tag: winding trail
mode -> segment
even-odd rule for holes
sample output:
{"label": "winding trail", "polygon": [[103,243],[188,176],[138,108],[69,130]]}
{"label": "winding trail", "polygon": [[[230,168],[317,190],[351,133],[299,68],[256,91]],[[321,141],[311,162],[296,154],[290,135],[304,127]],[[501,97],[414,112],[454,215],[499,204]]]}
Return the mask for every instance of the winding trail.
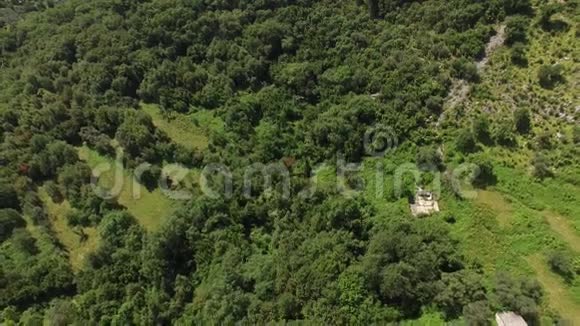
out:
{"label": "winding trail", "polygon": [[578,325],[580,322],[580,305],[571,298],[562,280],[550,271],[547,264],[540,255],[534,255],[526,258],[528,263],[532,268],[536,274],[538,280],[546,291],[549,299],[549,304],[557,310],[566,323],[563,325]]}
{"label": "winding trail", "polygon": [[478,67],[478,72],[482,72],[486,67],[489,62],[491,55],[501,46],[505,43],[506,37],[506,25],[502,23],[496,30],[496,34],[490,38],[486,46],[484,56],[476,64],[477,69]]}
{"label": "winding trail", "polygon": [[[453,81],[441,114],[436,124],[438,128],[445,119],[447,111],[466,101],[470,92],[471,88],[467,81],[459,79],[454,79]],[[486,46],[483,57],[475,63],[479,74],[483,73],[489,62],[491,55],[501,46],[505,43],[506,37],[505,33],[506,25],[502,24],[497,27],[495,35],[491,37]]]}

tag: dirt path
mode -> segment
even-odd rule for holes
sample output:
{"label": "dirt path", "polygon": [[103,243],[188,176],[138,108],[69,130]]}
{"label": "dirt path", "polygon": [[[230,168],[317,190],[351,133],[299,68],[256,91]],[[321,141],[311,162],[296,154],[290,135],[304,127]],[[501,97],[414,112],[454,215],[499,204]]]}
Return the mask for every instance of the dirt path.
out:
{"label": "dirt path", "polygon": [[527,258],[528,263],[533,269],[537,276],[538,281],[540,282],[545,290],[549,300],[550,306],[557,310],[564,320],[572,323],[569,325],[576,325],[580,323],[580,304],[576,303],[570,296],[566,288],[561,279],[550,271],[547,264],[540,255],[535,255]]}
{"label": "dirt path", "polygon": [[574,251],[580,253],[580,235],[570,224],[568,220],[561,216],[550,211],[543,211],[543,215],[549,224],[552,230],[559,234]]}
{"label": "dirt path", "polygon": [[506,39],[506,35],[505,32],[506,26],[502,24],[496,30],[496,35],[492,36],[486,46],[485,51],[483,58],[476,63],[479,72],[481,73],[484,68],[486,67],[489,62],[491,56],[499,47],[503,45]]}
{"label": "dirt path", "polygon": [[[500,193],[494,191],[484,190],[480,190],[475,201],[476,204],[488,207],[496,213],[496,217],[500,226],[505,227],[509,226],[513,219],[514,210],[510,202]],[[574,228],[567,219],[551,211],[543,211],[541,213],[548,223],[552,231],[558,234],[570,247],[573,250],[580,253],[580,233],[574,229]]]}
{"label": "dirt path", "polygon": [[[454,79],[445,103],[444,106],[443,111],[438,120],[435,126],[439,127],[446,117],[446,112],[451,109],[466,101],[470,92],[471,88],[467,81],[458,79]],[[481,74],[488,64],[491,56],[497,49],[504,44],[506,38],[505,33],[505,24],[501,24],[496,30],[496,34],[492,37],[491,37],[486,46],[484,55],[480,60],[475,63],[478,71]]]}
{"label": "dirt path", "polygon": [[491,209],[496,213],[496,217],[500,226],[505,227],[509,226],[512,223],[514,211],[510,203],[505,199],[503,195],[497,192],[486,190],[479,191],[476,199],[475,200],[476,204],[485,206]]}
{"label": "dirt path", "polygon": [[81,240],[80,228],[76,232],[68,224],[66,216],[71,209],[70,204],[66,200],[61,203],[54,203],[42,187],[39,192],[39,196],[44,203],[47,209],[51,226],[59,242],[66,248],[70,262],[74,272],[80,271],[85,263],[85,258],[98,247],[99,237],[97,229],[93,227],[81,228],[86,237],[85,241]]}
{"label": "dirt path", "polygon": [[[535,254],[526,258],[526,260],[535,273],[537,279],[542,285],[546,293],[546,300],[551,308],[555,309],[559,313],[563,319],[567,321],[572,325],[580,324],[580,303],[575,301],[571,294],[570,289],[559,276],[550,271],[548,264],[544,257],[540,254]],[[514,210],[511,203],[499,192],[491,191],[480,191],[474,202],[478,205],[483,205],[488,207],[495,213],[500,225],[505,226],[511,223]],[[580,236],[567,220],[559,215],[549,211],[545,211],[540,213],[545,217],[549,224],[551,229],[555,232],[575,251],[580,252]]]}

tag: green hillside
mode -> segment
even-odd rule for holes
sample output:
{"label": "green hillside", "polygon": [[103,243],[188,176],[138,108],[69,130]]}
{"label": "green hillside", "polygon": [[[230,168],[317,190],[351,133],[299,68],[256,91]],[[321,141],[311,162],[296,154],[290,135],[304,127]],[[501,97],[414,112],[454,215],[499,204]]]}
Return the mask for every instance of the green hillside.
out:
{"label": "green hillside", "polygon": [[0,323],[8,325],[234,325],[287,323],[342,325],[494,325],[494,314],[512,310],[530,325],[580,324],[580,204],[579,1],[533,0],[341,0],[337,1],[291,0],[122,0],[0,1]]}

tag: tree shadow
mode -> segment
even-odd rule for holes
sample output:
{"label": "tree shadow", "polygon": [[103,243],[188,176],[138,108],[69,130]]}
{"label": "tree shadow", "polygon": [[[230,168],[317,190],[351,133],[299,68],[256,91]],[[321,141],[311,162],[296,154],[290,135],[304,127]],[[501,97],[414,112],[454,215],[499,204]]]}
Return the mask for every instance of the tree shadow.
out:
{"label": "tree shadow", "polygon": [[554,19],[549,21],[542,24],[542,29],[547,32],[555,33],[559,33],[566,32],[570,29],[570,25],[566,22],[560,19]]}

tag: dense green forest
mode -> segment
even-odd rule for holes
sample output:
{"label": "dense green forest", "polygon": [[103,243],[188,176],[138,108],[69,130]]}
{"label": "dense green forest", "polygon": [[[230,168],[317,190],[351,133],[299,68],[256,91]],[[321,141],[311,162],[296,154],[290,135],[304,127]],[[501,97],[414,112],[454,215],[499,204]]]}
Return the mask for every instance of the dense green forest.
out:
{"label": "dense green forest", "polygon": [[[518,0],[320,0],[114,0],[0,1],[0,320],[9,325],[120,325],[261,324],[290,321],[317,324],[491,324],[496,312],[515,311],[531,325],[580,321],[580,112],[577,93],[580,70],[578,1]],[[413,217],[409,209],[418,185],[436,191],[441,211],[427,217]],[[110,196],[102,193],[120,180],[124,187]],[[275,172],[248,176],[249,167]],[[101,173],[102,166],[116,166],[115,173]],[[409,165],[415,171],[396,178]]]}

